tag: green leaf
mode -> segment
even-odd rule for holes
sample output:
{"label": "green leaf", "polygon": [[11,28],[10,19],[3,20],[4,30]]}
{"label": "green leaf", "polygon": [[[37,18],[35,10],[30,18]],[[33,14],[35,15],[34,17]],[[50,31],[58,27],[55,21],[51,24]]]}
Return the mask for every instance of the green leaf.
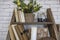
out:
{"label": "green leaf", "polygon": [[34,5],[36,5],[36,0],[34,1]]}
{"label": "green leaf", "polygon": [[33,0],[30,0],[30,3],[33,3]]}
{"label": "green leaf", "polygon": [[13,1],[13,3],[17,4],[17,1]]}
{"label": "green leaf", "polygon": [[22,8],[23,12],[28,13],[36,12],[39,11],[42,6],[39,5],[41,4],[37,4],[36,1],[36,0],[35,1],[31,0],[30,1],[28,5],[24,3],[24,0],[20,0],[21,5],[20,3],[20,5],[17,4],[17,0],[16,0],[12,3],[15,3],[17,6]]}

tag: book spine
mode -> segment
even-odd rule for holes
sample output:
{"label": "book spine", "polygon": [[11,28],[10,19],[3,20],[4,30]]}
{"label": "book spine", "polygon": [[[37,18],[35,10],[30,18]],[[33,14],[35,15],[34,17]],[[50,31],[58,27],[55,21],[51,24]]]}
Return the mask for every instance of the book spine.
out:
{"label": "book spine", "polygon": [[15,26],[16,25],[12,25],[12,28],[16,38],[16,40],[20,40],[16,31]]}
{"label": "book spine", "polygon": [[37,27],[32,27],[31,30],[31,40],[36,40],[37,38]]}
{"label": "book spine", "polygon": [[17,8],[15,8],[15,12],[16,22],[19,22],[18,13],[17,12]]}
{"label": "book spine", "polygon": [[25,22],[25,20],[24,13],[20,11],[19,16],[20,16],[19,19],[20,17],[20,22]]}

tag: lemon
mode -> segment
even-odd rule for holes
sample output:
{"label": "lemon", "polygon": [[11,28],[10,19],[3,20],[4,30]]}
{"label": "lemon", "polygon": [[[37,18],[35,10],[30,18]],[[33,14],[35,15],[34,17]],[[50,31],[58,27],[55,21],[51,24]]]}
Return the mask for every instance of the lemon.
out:
{"label": "lemon", "polygon": [[33,9],[36,10],[36,7]]}
{"label": "lemon", "polygon": [[20,5],[20,2],[18,2],[17,5]]}
{"label": "lemon", "polygon": [[28,9],[27,5],[25,8]]}
{"label": "lemon", "polygon": [[30,7],[34,4],[30,3]]}
{"label": "lemon", "polygon": [[32,3],[30,3],[30,6],[32,6]]}
{"label": "lemon", "polygon": [[17,5],[21,5],[19,0],[17,0]]}
{"label": "lemon", "polygon": [[38,6],[37,8],[36,6],[34,9],[35,12],[39,10]]}

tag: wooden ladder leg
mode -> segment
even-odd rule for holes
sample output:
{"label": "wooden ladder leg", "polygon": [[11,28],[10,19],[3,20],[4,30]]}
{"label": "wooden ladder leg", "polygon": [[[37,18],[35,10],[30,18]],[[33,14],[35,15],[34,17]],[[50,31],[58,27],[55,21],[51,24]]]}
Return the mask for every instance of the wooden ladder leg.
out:
{"label": "wooden ladder leg", "polygon": [[10,32],[8,32],[6,40],[11,40],[9,33]]}

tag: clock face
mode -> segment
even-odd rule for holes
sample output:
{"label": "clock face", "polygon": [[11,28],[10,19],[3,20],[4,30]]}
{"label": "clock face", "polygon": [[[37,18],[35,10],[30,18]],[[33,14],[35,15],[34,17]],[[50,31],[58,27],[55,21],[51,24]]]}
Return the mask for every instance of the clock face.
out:
{"label": "clock face", "polygon": [[45,37],[49,37],[48,28],[38,28],[37,33],[37,39],[39,39]]}

